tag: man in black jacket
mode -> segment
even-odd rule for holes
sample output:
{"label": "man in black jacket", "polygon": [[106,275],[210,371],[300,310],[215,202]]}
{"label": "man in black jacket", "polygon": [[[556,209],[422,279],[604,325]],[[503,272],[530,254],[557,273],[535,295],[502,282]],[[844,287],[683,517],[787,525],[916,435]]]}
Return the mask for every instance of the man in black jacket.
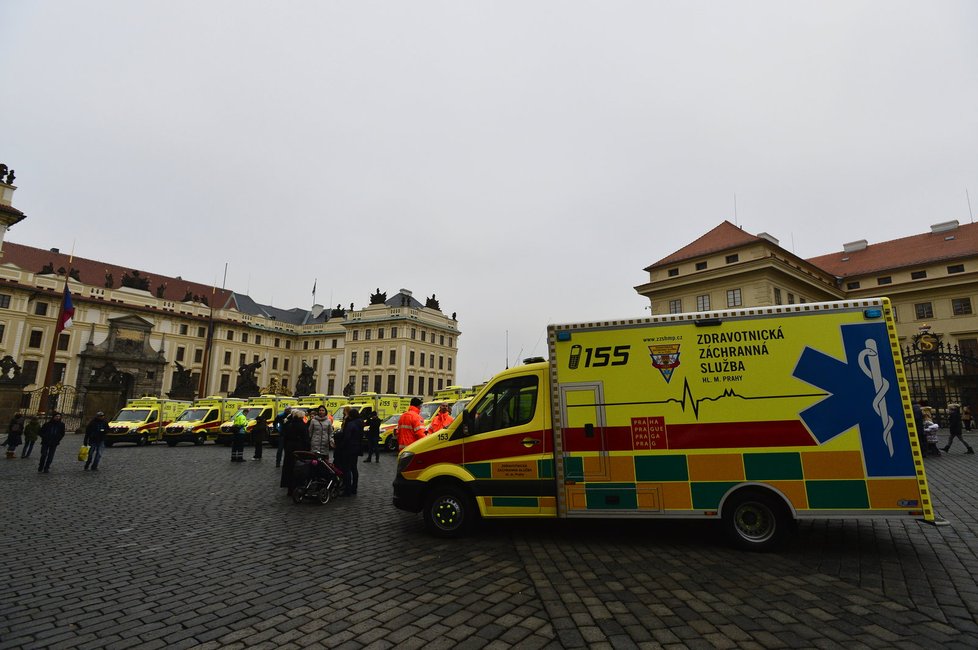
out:
{"label": "man in black jacket", "polygon": [[108,430],[108,423],[103,412],[99,411],[89,423],[86,428],[85,436],[83,444],[90,446],[88,458],[85,463],[84,470],[88,470],[90,466],[93,471],[97,471],[99,462],[100,462],[104,448],[104,443]]}
{"label": "man in black jacket", "polygon": [[61,414],[57,412],[53,412],[51,418],[41,428],[39,434],[41,442],[40,462],[38,468],[38,472],[48,473],[52,461],[57,448],[65,434],[65,426],[61,418]]}

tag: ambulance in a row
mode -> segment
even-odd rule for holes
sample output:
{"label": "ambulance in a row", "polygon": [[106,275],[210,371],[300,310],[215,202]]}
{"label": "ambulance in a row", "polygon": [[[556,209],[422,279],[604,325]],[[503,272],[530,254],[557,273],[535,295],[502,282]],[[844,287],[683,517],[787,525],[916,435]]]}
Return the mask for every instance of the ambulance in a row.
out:
{"label": "ambulance in a row", "polygon": [[235,413],[246,401],[242,399],[225,398],[218,396],[212,396],[196,400],[165,428],[163,438],[170,448],[181,442],[190,442],[197,445],[201,445],[208,440],[215,440],[219,434],[221,425]]}
{"label": "ambulance in a row", "polygon": [[233,420],[238,411],[242,411],[247,419],[246,432],[250,432],[256,423],[259,417],[263,417],[269,425],[270,441],[274,429],[273,425],[276,415],[287,407],[294,407],[297,403],[297,398],[291,397],[267,394],[248,399],[222,423],[216,438],[216,443],[230,446],[234,432]]}
{"label": "ambulance in a row", "polygon": [[937,522],[924,470],[890,302],[883,298],[685,314],[548,327],[549,358],[510,369],[493,377],[449,428],[415,442],[400,453],[394,487],[394,506],[423,514],[428,529],[438,536],[456,536],[466,531],[477,518],[701,518],[719,520],[736,546],[763,551],[781,543],[798,518],[908,518]]}
{"label": "ambulance in a row", "polygon": [[108,430],[104,444],[110,447],[117,443],[130,442],[143,446],[161,439],[165,427],[188,406],[191,402],[150,397],[128,400],[125,406],[108,424]]}

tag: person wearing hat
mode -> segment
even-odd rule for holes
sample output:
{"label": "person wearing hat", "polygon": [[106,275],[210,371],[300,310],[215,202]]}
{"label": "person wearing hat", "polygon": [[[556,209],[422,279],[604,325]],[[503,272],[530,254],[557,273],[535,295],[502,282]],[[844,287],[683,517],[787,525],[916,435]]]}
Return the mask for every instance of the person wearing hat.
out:
{"label": "person wearing hat", "polygon": [[974,449],[963,439],[961,410],[959,403],[948,404],[949,411],[948,420],[949,436],[947,444],[943,449],[945,453],[948,453],[951,445],[955,438],[959,439],[966,448],[966,454],[975,454]]}
{"label": "person wearing hat", "polygon": [[83,444],[90,447],[89,454],[83,470],[88,470],[97,471],[103,453],[105,440],[108,430],[108,423],[103,411],[98,411],[89,423],[86,428]]}
{"label": "person wearing hat", "polygon": [[55,453],[57,448],[65,434],[65,426],[59,412],[53,412],[50,419],[41,427],[39,434],[41,441],[41,445],[40,460],[38,468],[38,472],[48,473]]}

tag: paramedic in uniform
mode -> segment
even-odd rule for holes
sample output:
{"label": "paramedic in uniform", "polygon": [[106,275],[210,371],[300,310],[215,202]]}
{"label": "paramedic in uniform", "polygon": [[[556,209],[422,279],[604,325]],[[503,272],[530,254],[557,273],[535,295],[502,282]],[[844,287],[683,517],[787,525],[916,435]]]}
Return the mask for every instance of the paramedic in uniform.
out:
{"label": "paramedic in uniform", "polygon": [[399,418],[397,427],[398,449],[399,452],[409,445],[425,436],[424,425],[420,415],[420,407],[423,401],[419,398],[415,397],[411,399],[409,409]]}
{"label": "paramedic in uniform", "polygon": [[438,412],[434,417],[428,431],[430,433],[434,433],[449,426],[454,420],[450,413],[450,408],[448,404],[441,404],[439,407]]}

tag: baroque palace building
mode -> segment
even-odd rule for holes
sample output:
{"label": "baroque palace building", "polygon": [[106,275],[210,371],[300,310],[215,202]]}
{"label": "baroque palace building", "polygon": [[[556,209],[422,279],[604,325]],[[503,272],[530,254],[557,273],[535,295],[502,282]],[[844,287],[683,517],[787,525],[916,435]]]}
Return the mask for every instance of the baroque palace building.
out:
{"label": "baroque palace building", "polygon": [[[972,360],[978,359],[978,316],[974,310],[978,295],[978,225],[951,221],[932,225],[929,231],[871,245],[864,239],[844,244],[842,250],[804,260],[781,247],[778,240],[768,233],[750,234],[726,220],[701,237],[645,268],[650,280],[634,289],[650,300],[652,315],[758,307],[882,296],[890,297],[896,318],[898,336],[911,362],[923,360],[926,370],[947,374],[946,384],[934,392],[933,385],[941,382],[923,377],[917,395],[938,404],[958,397],[978,407],[978,368]],[[949,355],[938,360],[916,355],[921,334],[942,345]]]}
{"label": "baroque palace building", "polygon": [[[333,308],[285,309],[259,304],[246,295],[187,280],[124,267],[104,261],[72,257],[56,249],[48,250],[2,241],[7,229],[26,217],[12,205],[13,184],[0,180],[0,357],[10,356],[20,367],[26,395],[42,386],[52,348],[55,354],[52,382],[75,386],[82,401],[89,383],[110,381],[122,387],[122,398],[146,395],[166,396],[178,388],[192,388],[192,396],[225,395],[235,390],[241,366],[259,364],[255,376],[263,392],[292,394],[303,370],[313,369],[304,392],[332,394],[370,392],[426,396],[455,382],[459,332],[456,314],[445,315],[434,295],[422,303],[404,288],[389,298],[378,289],[363,307]],[[66,282],[75,308],[72,326],[53,339]]]}

